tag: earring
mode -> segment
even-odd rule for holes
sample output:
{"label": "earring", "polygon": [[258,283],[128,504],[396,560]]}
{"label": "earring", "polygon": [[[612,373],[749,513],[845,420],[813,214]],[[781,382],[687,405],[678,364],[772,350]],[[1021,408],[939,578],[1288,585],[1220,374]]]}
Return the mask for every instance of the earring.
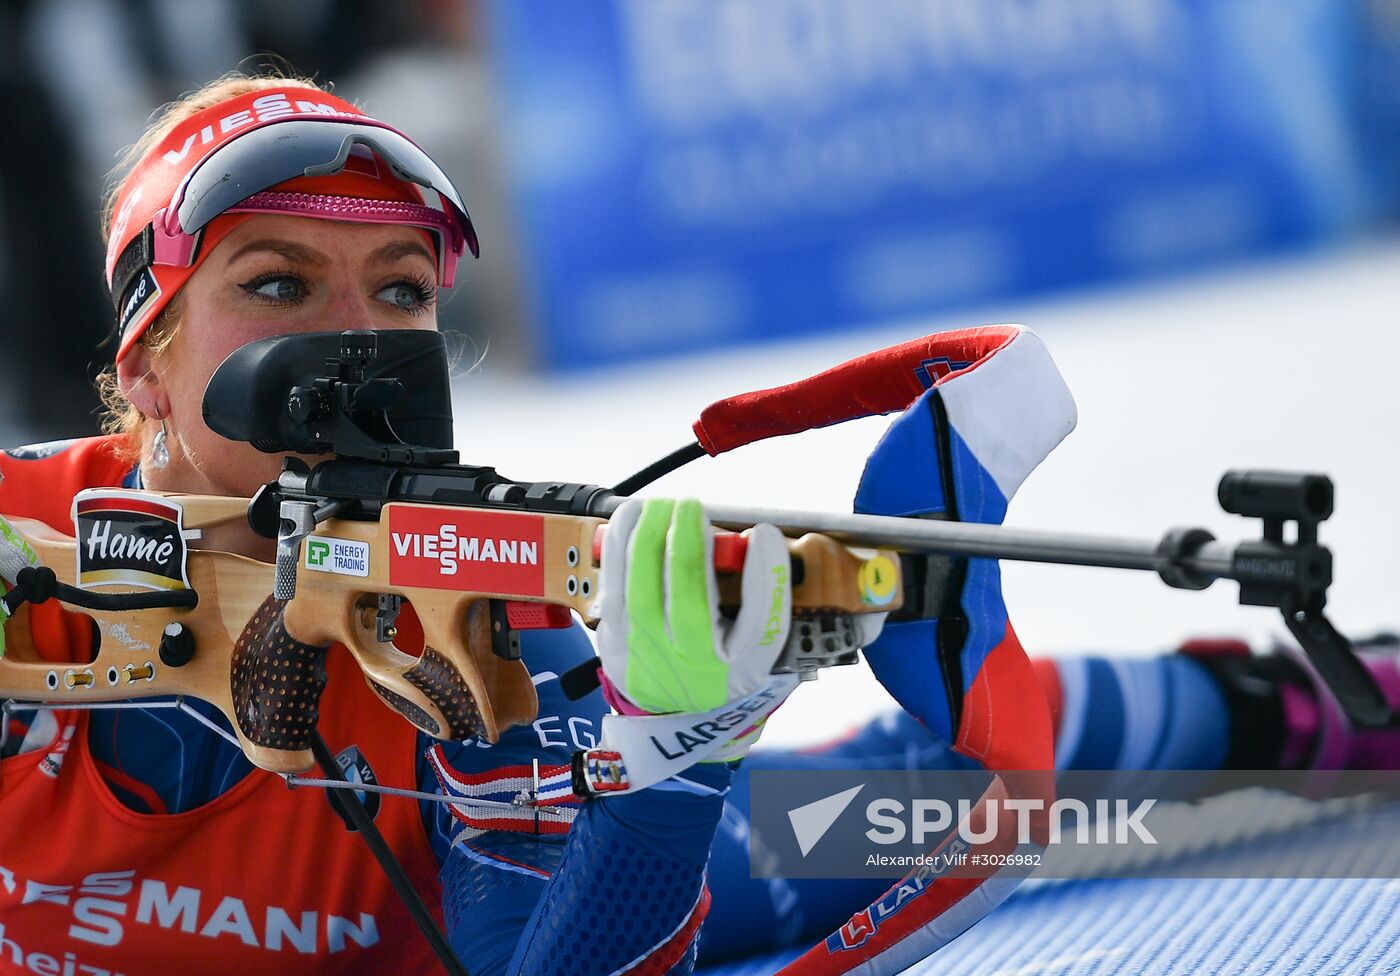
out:
{"label": "earring", "polygon": [[167,438],[168,434],[164,418],[157,416],[162,428],[157,432],[153,440],[151,455],[152,466],[157,469],[164,469],[168,464],[170,459],[167,444]]}

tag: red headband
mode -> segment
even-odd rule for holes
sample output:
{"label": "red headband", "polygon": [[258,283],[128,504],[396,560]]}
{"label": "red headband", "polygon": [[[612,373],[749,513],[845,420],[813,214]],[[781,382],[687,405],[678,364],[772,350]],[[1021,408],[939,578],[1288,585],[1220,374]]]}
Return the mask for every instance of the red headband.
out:
{"label": "red headband", "polygon": [[[464,212],[466,239],[451,216],[427,206],[417,185],[400,178],[375,153],[360,145],[343,158],[340,171],[314,176],[298,176],[270,187],[249,184],[250,195],[182,238],[163,237],[163,230],[180,222],[173,216],[194,173],[207,158],[248,132],[281,122],[309,120],[363,123],[370,134],[401,136],[341,99],[316,89],[290,87],[259,90],[229,99],[181,121],[160,142],[145,153],[123,185],[116,202],[107,250],[106,274],[109,287],[122,289],[114,297],[121,340],[116,359],[120,360],[228,233],[255,214],[268,212],[337,220],[408,225],[436,231],[439,256],[466,243],[476,252],[475,238]],[[443,287],[448,285],[455,254],[443,272]]]}

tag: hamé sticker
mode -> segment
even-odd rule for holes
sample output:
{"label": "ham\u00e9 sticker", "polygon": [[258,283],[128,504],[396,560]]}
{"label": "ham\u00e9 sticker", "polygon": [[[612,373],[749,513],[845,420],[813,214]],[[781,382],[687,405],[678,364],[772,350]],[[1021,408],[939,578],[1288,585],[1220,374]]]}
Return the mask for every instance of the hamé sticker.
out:
{"label": "ham\u00e9 sticker", "polygon": [[84,588],[121,584],[156,590],[181,590],[190,588],[187,571],[188,552],[182,506],[156,495],[106,489],[90,489],[79,493],[74,499],[73,516],[76,532],[77,584]]}

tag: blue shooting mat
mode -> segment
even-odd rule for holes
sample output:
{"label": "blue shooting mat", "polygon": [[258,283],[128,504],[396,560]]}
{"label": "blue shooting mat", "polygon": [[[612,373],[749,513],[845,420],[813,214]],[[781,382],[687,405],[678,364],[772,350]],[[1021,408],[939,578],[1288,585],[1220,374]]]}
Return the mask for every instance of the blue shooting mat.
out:
{"label": "blue shooting mat", "polygon": [[[1145,878],[1118,880],[1032,880],[963,936],[906,972],[942,976],[1107,976],[1113,974],[1180,976],[1199,974],[1295,974],[1299,976],[1355,976],[1400,973],[1400,879]],[[1355,851],[1371,846],[1400,844],[1400,807],[1392,806],[1329,834],[1330,842]],[[697,970],[704,976],[756,976],[773,973],[800,953],[796,949],[760,958]],[[1241,845],[1251,854],[1267,854],[1278,841],[1269,839]]]}

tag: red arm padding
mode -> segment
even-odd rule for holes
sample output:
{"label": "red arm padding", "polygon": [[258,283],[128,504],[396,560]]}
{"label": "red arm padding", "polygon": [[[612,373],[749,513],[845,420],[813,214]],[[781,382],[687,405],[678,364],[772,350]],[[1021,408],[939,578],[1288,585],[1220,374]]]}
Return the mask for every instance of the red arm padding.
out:
{"label": "red arm padding", "polygon": [[784,386],[740,394],[716,402],[705,408],[693,429],[702,448],[713,456],[765,438],[801,432],[863,417],[903,410],[931,385],[948,375],[947,363],[969,363],[970,370],[1011,341],[1021,330],[1016,326],[987,326],[930,335],[858,357],[811,377]]}

